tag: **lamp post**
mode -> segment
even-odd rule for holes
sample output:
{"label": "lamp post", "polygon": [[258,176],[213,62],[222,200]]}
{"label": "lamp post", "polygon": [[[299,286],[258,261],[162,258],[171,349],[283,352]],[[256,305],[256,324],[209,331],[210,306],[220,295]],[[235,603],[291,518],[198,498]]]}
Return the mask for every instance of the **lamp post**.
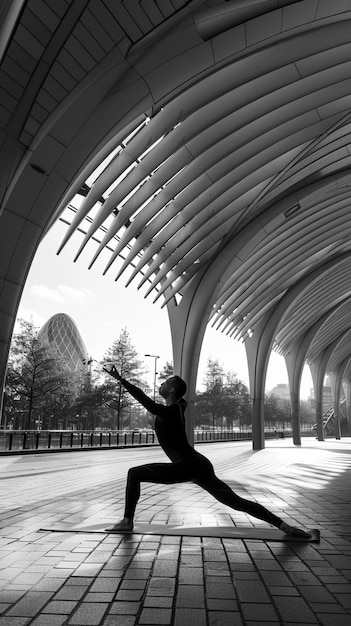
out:
{"label": "lamp post", "polygon": [[146,357],[150,357],[155,359],[154,372],[154,400],[155,402],[156,394],[156,377],[158,372],[157,371],[157,359],[160,358],[158,355],[148,354],[143,355]]}

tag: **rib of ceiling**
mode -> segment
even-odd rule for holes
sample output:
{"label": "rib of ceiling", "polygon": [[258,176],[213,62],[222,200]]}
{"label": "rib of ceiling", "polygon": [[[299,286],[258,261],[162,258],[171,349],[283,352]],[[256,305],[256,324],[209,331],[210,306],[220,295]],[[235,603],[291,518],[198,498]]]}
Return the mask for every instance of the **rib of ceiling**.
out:
{"label": "rib of ceiling", "polygon": [[[325,321],[314,338],[309,347],[307,356],[308,362],[312,363],[318,358],[320,354],[328,345],[333,343],[337,338],[342,338],[346,335],[350,328],[351,308],[351,293],[346,298],[331,314]],[[340,360],[338,356],[335,357]]]}

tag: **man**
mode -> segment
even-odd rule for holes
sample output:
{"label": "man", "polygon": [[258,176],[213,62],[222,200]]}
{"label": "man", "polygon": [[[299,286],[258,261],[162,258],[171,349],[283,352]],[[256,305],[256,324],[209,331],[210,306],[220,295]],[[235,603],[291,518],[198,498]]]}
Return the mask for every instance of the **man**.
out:
{"label": "man", "polygon": [[166,400],[166,405],[154,402],[140,389],[121,377],[114,364],[110,370],[103,368],[106,372],[122,383],[128,392],[151,413],[156,416],[155,429],[160,445],[172,463],[155,463],[134,467],[129,470],[127,480],[124,517],[121,521],[106,530],[119,531],[131,531],[133,527],[135,510],[140,494],[140,483],[145,482],[164,484],[171,484],[191,481],[203,488],[220,502],[235,510],[243,511],[276,527],[286,534],[300,537],[309,538],[311,534],[291,526],[259,504],[239,497],[231,488],[216,476],[211,462],[205,457],[196,451],[189,443],[186,436],[184,412],[186,403],[183,397],[186,392],[186,383],[178,376],[173,376],[160,385],[159,393]]}

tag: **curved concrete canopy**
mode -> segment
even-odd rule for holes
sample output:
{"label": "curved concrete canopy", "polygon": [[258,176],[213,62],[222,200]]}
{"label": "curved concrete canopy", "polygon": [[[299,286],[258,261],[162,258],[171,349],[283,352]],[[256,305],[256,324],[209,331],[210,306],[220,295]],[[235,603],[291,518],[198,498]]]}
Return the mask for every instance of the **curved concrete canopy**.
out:
{"label": "curved concrete canopy", "polygon": [[[164,306],[183,308],[183,340],[196,285],[211,289],[190,331],[195,346],[201,342],[201,333],[209,319],[222,331],[247,341],[276,309],[288,291],[295,295],[277,325],[274,345],[285,356],[294,342],[325,315],[325,321],[311,345],[310,359],[339,335],[347,337],[347,320],[333,312],[349,298],[350,238],[351,113],[351,6],[343,0],[182,1],[76,0],[72,2],[19,1],[2,3],[0,105],[1,197],[0,220],[1,289],[0,296],[0,367],[3,379],[10,338],[24,282],[38,243],[59,216],[65,215],[70,223],[62,246],[79,229],[85,233],[76,255],[89,254],[88,266],[102,253],[108,254],[105,271],[114,272],[117,279],[132,282]],[[66,209],[78,192],[83,199],[78,210]],[[344,342],[338,363],[348,357]],[[294,288],[307,281],[309,288]]]}
{"label": "curved concrete canopy", "polygon": [[351,309],[351,294],[343,303],[339,304],[336,308],[324,322],[320,329],[319,329],[309,347],[307,358],[311,363],[318,358],[319,354],[324,350],[326,346],[333,343],[338,337],[343,337],[345,333],[347,333],[350,327]]}

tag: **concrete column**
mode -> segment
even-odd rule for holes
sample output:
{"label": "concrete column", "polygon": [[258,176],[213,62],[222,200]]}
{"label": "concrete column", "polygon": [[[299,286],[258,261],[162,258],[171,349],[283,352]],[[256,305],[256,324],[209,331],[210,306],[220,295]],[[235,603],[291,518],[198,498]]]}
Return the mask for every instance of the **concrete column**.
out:
{"label": "concrete column", "polygon": [[315,332],[315,329],[312,330],[291,348],[289,354],[285,356],[285,361],[288,374],[290,391],[291,413],[291,418],[293,437],[293,443],[296,445],[301,445],[300,422],[300,387],[302,372],[308,347],[310,343],[311,339]]}
{"label": "concrete column", "polygon": [[228,271],[228,260],[225,254],[210,264],[197,276],[184,292],[181,302],[177,304],[174,298],[170,299],[167,304],[172,340],[174,371],[187,382],[187,392],[186,399],[188,403],[186,414],[186,429],[189,442],[193,445],[194,441],[194,405],[198,367],[203,339],[216,297],[221,285],[221,277],[224,281],[226,271]]}
{"label": "concrete column", "polygon": [[339,397],[334,403],[334,413],[335,433],[335,438],[339,440],[340,438],[341,440],[341,431],[340,418],[339,401]]}
{"label": "concrete column", "polygon": [[293,443],[296,445],[301,445],[300,422],[300,403],[299,390],[295,391],[290,391],[291,407],[291,418],[293,438]]}
{"label": "concrete column", "polygon": [[264,403],[266,374],[275,331],[275,324],[271,317],[266,317],[256,326],[254,334],[246,339],[245,346],[247,357],[249,374],[252,417],[253,450],[259,450],[264,449],[265,445],[264,432]]}
{"label": "concrete column", "polygon": [[[315,391],[315,396],[316,400],[315,405],[315,409],[317,424],[317,437],[318,441],[324,441],[325,439],[323,424],[322,417],[322,411],[321,392],[319,393]],[[316,394],[316,393],[318,393],[318,400]]]}
{"label": "concrete column", "polygon": [[332,391],[334,403],[334,411],[335,431],[335,435],[336,439],[341,439],[341,426],[340,403],[340,395],[342,387],[342,383],[344,375],[348,368],[350,360],[348,358],[339,364],[339,365],[337,370],[329,373],[330,378],[332,387]]}
{"label": "concrete column", "polygon": [[310,367],[314,388],[315,404],[315,408],[317,428],[317,437],[318,441],[324,441],[325,439],[323,424],[322,406],[322,398],[323,384],[325,373],[325,369],[321,363],[317,361],[311,364],[310,363]]}
{"label": "concrete column", "polygon": [[348,436],[350,436],[351,438],[351,384],[349,380],[345,385],[346,389],[345,388],[346,406],[347,423],[348,427]]}

